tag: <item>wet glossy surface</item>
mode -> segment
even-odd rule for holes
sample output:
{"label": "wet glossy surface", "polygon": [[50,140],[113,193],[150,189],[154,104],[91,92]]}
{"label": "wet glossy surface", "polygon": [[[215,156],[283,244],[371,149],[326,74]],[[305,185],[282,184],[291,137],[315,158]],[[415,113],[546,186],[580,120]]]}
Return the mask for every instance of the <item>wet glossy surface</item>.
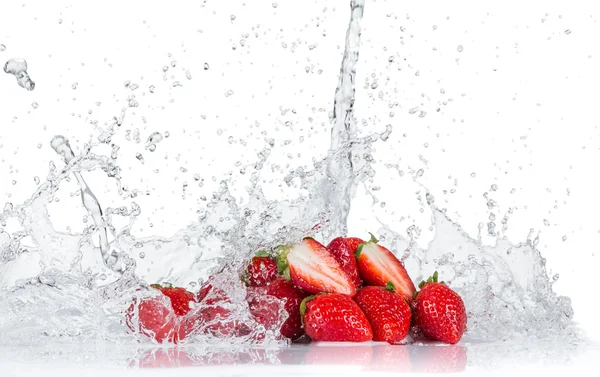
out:
{"label": "wet glossy surface", "polygon": [[227,376],[276,374],[281,375],[369,375],[383,373],[453,373],[468,374],[500,372],[515,368],[553,373],[572,371],[582,372],[598,370],[600,350],[597,344],[566,344],[558,342],[522,343],[466,343],[455,345],[447,345],[432,343],[421,343],[405,346],[395,346],[374,342],[358,344],[324,342],[307,345],[295,345],[285,348],[227,348],[191,346],[166,348],[99,345],[0,348],[0,365],[3,371],[2,376],[42,375],[47,376],[102,376],[108,373],[113,377],[122,376],[171,375],[176,367],[178,376],[219,375]]}

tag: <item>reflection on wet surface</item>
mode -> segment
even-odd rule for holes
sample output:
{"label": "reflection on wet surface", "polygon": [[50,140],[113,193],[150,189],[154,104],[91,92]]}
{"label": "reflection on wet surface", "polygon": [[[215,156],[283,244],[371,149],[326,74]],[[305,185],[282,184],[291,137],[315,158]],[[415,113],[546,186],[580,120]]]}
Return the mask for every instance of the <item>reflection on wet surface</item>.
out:
{"label": "reflection on wet surface", "polygon": [[70,367],[83,366],[90,369],[112,367],[122,369],[124,373],[160,368],[197,368],[253,365],[286,366],[303,366],[307,372],[318,367],[352,366],[354,370],[369,372],[462,372],[472,367],[487,368],[510,365],[561,365],[571,363],[576,356],[598,350],[598,345],[581,343],[577,344],[554,341],[533,341],[523,342],[506,342],[484,343],[466,342],[456,345],[433,343],[419,343],[403,346],[394,346],[383,343],[373,342],[359,344],[316,342],[309,345],[294,345],[283,348],[269,348],[197,346],[161,347],[145,346],[131,347],[104,344],[43,347],[15,347],[0,350],[0,365],[7,363],[41,367],[45,365],[66,365]]}

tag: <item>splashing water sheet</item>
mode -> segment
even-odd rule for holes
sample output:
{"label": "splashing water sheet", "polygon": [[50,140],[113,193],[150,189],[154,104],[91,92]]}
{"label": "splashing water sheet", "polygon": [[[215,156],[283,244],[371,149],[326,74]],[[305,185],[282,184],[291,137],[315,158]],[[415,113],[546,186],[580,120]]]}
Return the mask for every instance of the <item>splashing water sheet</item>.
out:
{"label": "splashing water sheet", "polygon": [[[544,150],[537,139],[557,135],[565,149],[592,149],[598,128],[574,114],[556,127],[540,107],[559,101],[567,110],[589,100],[582,93],[571,103],[555,91],[539,89],[555,76],[531,63],[555,56],[557,48],[569,48],[570,56],[550,67],[568,70],[580,65],[577,82],[556,80],[574,93],[599,79],[592,63],[600,50],[569,41],[599,32],[595,16],[582,8],[541,7],[512,17],[518,6],[471,7],[469,16],[445,5],[431,7],[370,0],[297,2],[217,1],[177,1],[171,9],[134,1],[124,5],[111,1],[88,7],[70,2],[11,4],[0,17],[0,24],[16,26],[0,33],[0,54],[6,74],[0,82],[0,144],[2,209],[0,213],[0,366],[9,376],[81,374],[147,375],[165,373],[161,368],[179,367],[178,375],[216,374],[376,374],[384,372],[423,372],[500,373],[517,364],[522,370],[558,373],[598,365],[593,334],[593,282],[569,270],[594,271],[595,253],[578,263],[552,252],[570,239],[556,223],[569,214],[573,191],[588,189],[585,181],[566,178],[573,165]],[[277,335],[287,315],[279,301],[278,327],[264,328],[248,312],[247,289],[239,277],[253,253],[310,236],[324,243],[340,235],[364,236],[371,231],[403,261],[415,284],[435,272],[463,297],[468,315],[467,332],[456,346],[421,340],[398,347],[376,342],[291,344]],[[229,319],[203,324],[177,345],[158,345],[142,334],[132,334],[125,319],[133,301],[155,297],[170,307],[148,284],[167,281],[196,293],[208,278],[228,296]],[[551,127],[568,128],[567,122],[581,121],[582,135],[577,141],[566,141]],[[247,331],[218,337],[205,329],[231,321]],[[21,32],[28,25],[48,32],[58,44],[43,44]],[[517,189],[542,198],[523,203],[514,198]],[[192,306],[192,313],[204,310],[207,300]],[[557,159],[544,162],[535,157],[536,152]],[[455,134],[470,141],[457,147]],[[98,12],[112,19],[110,30]],[[37,87],[27,69],[34,69]],[[552,165],[552,173],[538,173]]]}

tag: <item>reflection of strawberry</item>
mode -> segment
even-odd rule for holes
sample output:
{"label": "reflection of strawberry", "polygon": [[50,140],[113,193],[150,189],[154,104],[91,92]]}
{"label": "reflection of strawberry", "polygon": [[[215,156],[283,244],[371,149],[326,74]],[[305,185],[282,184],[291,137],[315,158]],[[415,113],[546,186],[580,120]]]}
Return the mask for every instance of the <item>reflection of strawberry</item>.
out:
{"label": "reflection of strawberry", "polygon": [[415,289],[414,285],[402,263],[392,252],[382,246],[377,244],[378,241],[373,235],[370,241],[359,245],[356,255],[359,272],[362,279],[370,285],[381,286],[385,286],[389,281],[393,284],[397,292],[405,296],[408,300],[412,300]]}
{"label": "reflection of strawberry", "polygon": [[358,305],[365,314],[371,325],[373,332],[373,340],[378,341],[386,341],[392,344],[398,343],[405,338],[409,331],[411,319],[411,308],[403,296],[394,293],[394,285],[389,282],[386,288],[373,286],[368,286],[361,289],[354,298]]}
{"label": "reflection of strawberry", "polygon": [[[168,368],[187,367],[195,365],[194,361],[186,351],[182,349],[173,347],[174,348],[156,348],[145,350],[144,354],[139,359],[139,368]],[[137,366],[134,363],[131,367]]]}
{"label": "reflection of strawberry", "polygon": [[255,316],[258,322],[262,324],[268,329],[277,321],[279,317],[277,311],[280,306],[269,300],[265,296],[261,296],[262,293],[267,296],[271,296],[284,301],[284,307],[288,315],[280,330],[282,335],[293,340],[297,339],[304,334],[300,316],[300,304],[307,294],[297,289],[294,285],[283,278],[280,278],[266,285],[265,290],[254,295],[254,298],[249,301],[250,312]]}
{"label": "reflection of strawberry", "polygon": [[400,373],[407,373],[411,372],[411,361],[408,349],[407,347],[389,345],[387,344],[373,347],[373,360],[369,368],[369,371],[380,371]]}
{"label": "reflection of strawberry", "polygon": [[194,295],[183,288],[176,288],[167,283],[163,283],[163,285],[153,284],[151,287],[158,290],[165,296],[169,298],[171,308],[166,306],[162,297],[144,298],[137,306],[137,329],[133,322],[136,308],[135,304],[137,300],[129,307],[126,316],[126,322],[128,327],[133,331],[137,331],[155,340],[160,343],[167,341],[177,343],[181,338],[177,331],[178,323],[178,316],[182,316],[186,314],[190,311],[189,302],[194,300]]}
{"label": "reflection of strawberry", "polygon": [[314,296],[309,296],[303,300],[300,308],[300,312],[304,322],[306,332],[312,340],[319,341],[338,341],[361,342],[371,340],[373,336],[371,327],[365,315],[354,301],[349,296],[336,293],[320,294]]}
{"label": "reflection of strawberry", "polygon": [[351,346],[311,346],[306,354],[304,364],[315,365],[370,365],[373,354],[373,347],[369,345],[353,345]]}
{"label": "reflection of strawberry", "polygon": [[347,238],[337,237],[328,244],[327,248],[338,262],[357,288],[361,287],[361,281],[358,272],[356,261],[354,254],[355,250],[353,251],[351,246]]}
{"label": "reflection of strawberry", "polygon": [[461,338],[466,329],[467,320],[465,307],[463,302],[459,295],[442,282],[438,283],[438,275],[436,271],[427,281],[423,281],[419,286],[421,290],[416,294],[415,305],[415,323],[421,330],[426,337],[452,344],[457,343]]}
{"label": "reflection of strawberry", "polygon": [[268,283],[278,278],[278,269],[276,260],[270,257],[269,254],[263,251],[259,251],[252,259],[246,271],[244,272],[243,279],[249,286],[264,286]]}
{"label": "reflection of strawberry", "polygon": [[314,293],[326,292],[346,294],[352,296],[356,293],[356,288],[353,282],[345,272],[342,267],[327,248],[312,238],[306,238],[299,243],[291,246],[282,247],[278,259],[278,264],[280,272],[289,280],[291,279],[294,284],[301,289],[307,292]]}
{"label": "reflection of strawberry", "polygon": [[[411,358],[413,365],[412,372],[419,373],[454,373],[464,371],[467,364],[467,353],[465,348],[457,345],[436,345],[430,344],[418,347],[411,347]],[[404,347],[394,347],[397,348],[406,348]]]}

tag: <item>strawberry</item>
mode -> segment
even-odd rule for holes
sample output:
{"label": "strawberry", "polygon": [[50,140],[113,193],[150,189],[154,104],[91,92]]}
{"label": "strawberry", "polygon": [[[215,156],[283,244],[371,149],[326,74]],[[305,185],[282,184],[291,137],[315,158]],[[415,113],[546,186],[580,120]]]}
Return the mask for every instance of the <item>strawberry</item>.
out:
{"label": "strawberry", "polygon": [[187,314],[190,310],[189,303],[191,302],[195,302],[194,295],[188,291],[184,288],[178,287],[174,287],[170,284],[164,282],[163,285],[157,284],[152,284],[151,287],[160,290],[163,295],[167,296],[170,300],[174,311],[177,316],[182,316]]}
{"label": "strawberry", "polygon": [[278,256],[278,265],[280,273],[287,279],[292,281],[296,286],[305,291],[311,293],[319,293],[323,292],[338,293],[354,296],[356,292],[356,288],[353,282],[327,248],[312,238],[305,238],[299,243],[289,246],[280,247],[280,252]]}
{"label": "strawberry", "polygon": [[351,297],[347,295],[336,293],[326,293],[308,297],[303,300],[300,307],[300,312],[303,319],[305,330],[312,340],[317,341],[339,341],[360,342],[372,340],[373,333],[370,325],[365,315]]}
{"label": "strawberry", "polygon": [[268,283],[278,278],[278,269],[276,260],[270,257],[269,254],[263,251],[259,251],[252,259],[247,269],[243,275],[243,279],[248,286],[253,286],[255,287],[264,286]]}
{"label": "strawberry", "polygon": [[327,248],[342,267],[345,273],[350,277],[356,288],[361,287],[361,281],[359,275],[355,256],[354,255],[355,250],[353,250],[347,238],[337,237],[330,242]]}
{"label": "strawberry", "polygon": [[223,290],[213,287],[213,277],[210,277],[201,287],[197,295],[197,298],[200,304],[200,308],[193,311],[188,316],[184,317],[178,330],[180,338],[184,337],[194,332],[198,332],[215,336],[238,336],[247,335],[250,331],[246,325],[237,321],[231,319],[231,311],[228,307],[232,302]]}
{"label": "strawberry", "polygon": [[[134,303],[128,308],[126,315],[126,324],[130,330],[143,334],[159,343],[168,342],[178,343],[179,338],[176,330],[177,326],[177,316],[173,313],[172,308],[166,306],[163,299],[159,297],[145,298],[137,305],[137,299],[134,299]],[[137,327],[133,320],[135,315],[136,305],[137,307]]]}
{"label": "strawberry", "polygon": [[364,243],[365,241],[359,238],[355,237],[349,237],[345,239],[349,245],[350,251],[353,255],[355,254],[360,244]]}
{"label": "strawberry", "polygon": [[461,297],[451,289],[444,282],[438,283],[438,275],[436,271],[427,281],[423,281],[419,286],[420,290],[416,295],[415,304],[415,325],[419,327],[424,335],[430,339],[437,340],[452,344],[458,343],[466,329],[467,319],[465,307]]}
{"label": "strawberry", "polygon": [[264,295],[271,296],[284,301],[284,307],[289,316],[281,327],[280,331],[283,336],[293,340],[297,339],[304,334],[300,316],[300,305],[302,301],[307,295],[284,278],[280,278],[268,284],[263,291],[256,292],[249,301],[250,312],[256,317],[257,321],[268,329],[277,322],[279,306],[264,298]]}
{"label": "strawberry", "polygon": [[411,319],[411,308],[404,297],[395,293],[394,287],[392,283],[388,283],[386,288],[374,286],[368,286],[361,289],[357,294],[354,299],[367,318],[373,330],[373,340],[378,341],[385,341],[391,344],[396,344],[403,340],[407,335],[410,327]]}
{"label": "strawberry", "polygon": [[165,296],[169,298],[170,308],[165,305],[164,301],[161,297],[145,298],[137,306],[137,311],[138,325],[136,329],[133,323],[133,319],[135,312],[135,307],[137,300],[134,299],[134,303],[127,309],[126,320],[127,326],[133,331],[137,331],[155,340],[160,343],[167,341],[177,343],[181,338],[178,332],[178,317],[186,315],[190,311],[189,302],[194,300],[194,295],[183,288],[177,288],[167,283],[163,283],[163,285],[155,284],[151,285],[151,287],[158,290]]}
{"label": "strawberry", "polygon": [[402,263],[391,251],[382,246],[377,244],[378,240],[372,235],[370,241],[362,244],[357,248],[356,255],[358,268],[360,275],[364,281],[370,285],[381,286],[385,286],[389,281],[393,284],[397,292],[405,297],[409,300],[412,300],[415,290],[414,285]]}

